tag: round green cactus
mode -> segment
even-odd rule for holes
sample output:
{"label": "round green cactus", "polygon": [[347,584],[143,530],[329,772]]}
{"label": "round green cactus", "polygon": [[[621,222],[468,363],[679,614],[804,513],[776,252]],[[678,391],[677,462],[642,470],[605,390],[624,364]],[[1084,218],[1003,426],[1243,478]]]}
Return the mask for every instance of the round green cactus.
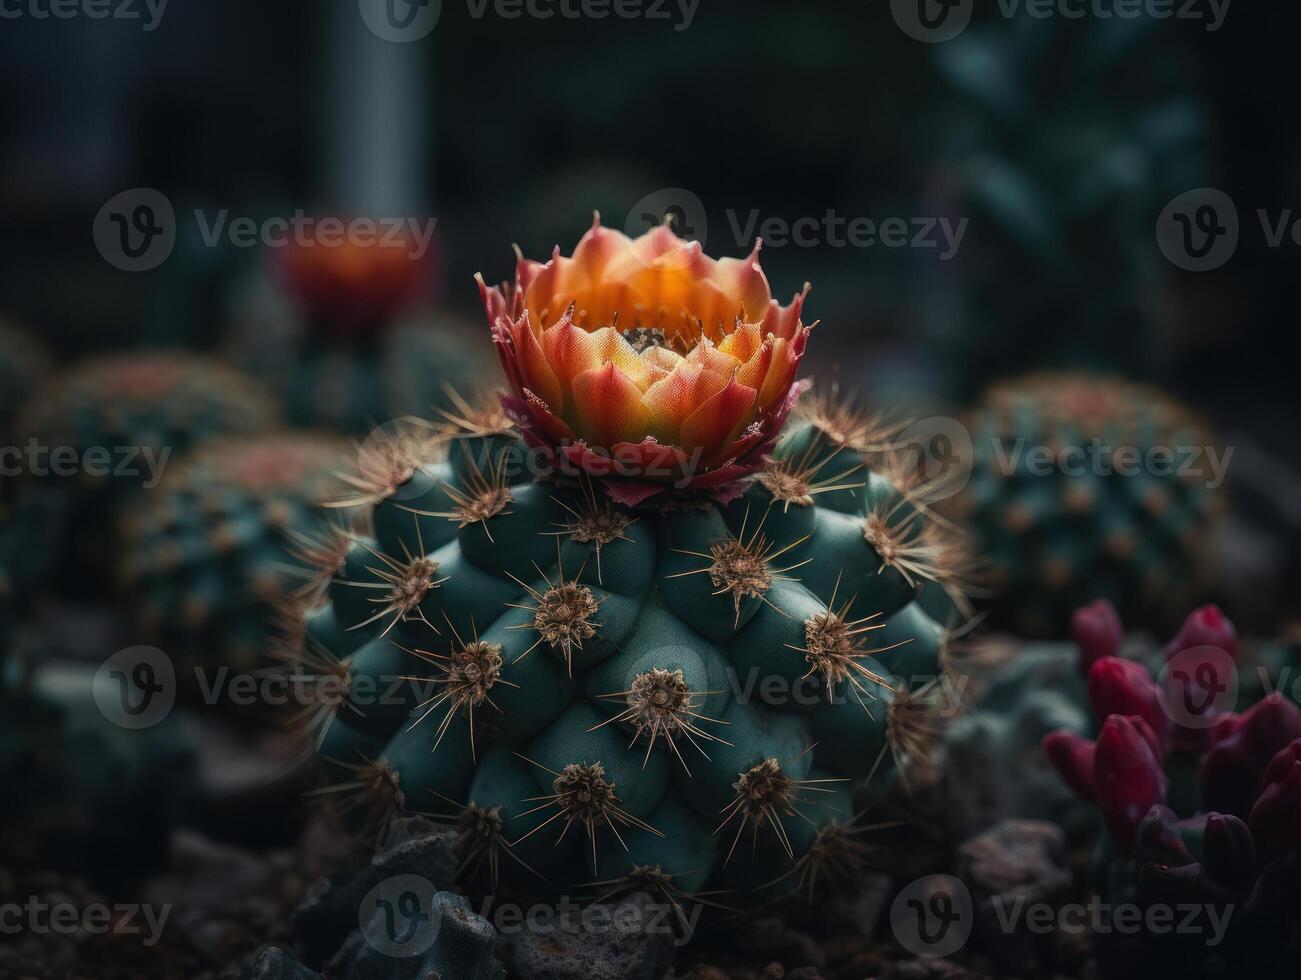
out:
{"label": "round green cactus", "polygon": [[217,656],[235,666],[248,667],[265,653],[277,622],[282,596],[307,578],[306,570],[318,561],[319,535],[326,518],[319,505],[338,496],[348,450],[341,440],[288,432],[249,437],[221,437],[202,444],[168,472],[158,488],[135,502],[124,516],[121,578],[136,601],[142,626],[172,647]]}
{"label": "round green cactus", "polygon": [[[188,448],[211,436],[249,434],[269,427],[277,418],[271,398],[259,384],[212,358],[178,352],[143,350],[103,356],[83,362],[52,378],[31,398],[15,423],[15,439],[30,463],[29,478],[19,482],[23,500],[50,515],[48,538],[23,557],[24,565],[49,561],[59,589],[75,594],[94,592],[111,579],[112,559],[116,552],[112,518],[105,520],[104,507],[116,508],[142,488],[151,488]],[[15,570],[15,577],[40,578],[36,571]]]}
{"label": "round green cactus", "polygon": [[995,617],[1033,636],[1060,633],[1075,608],[1098,596],[1111,600],[1127,619],[1154,625],[1183,611],[1205,580],[1211,532],[1222,507],[1223,489],[1215,489],[1217,456],[1213,439],[1192,412],[1158,390],[1109,377],[1048,371],[1001,383],[989,389],[970,419],[973,450],[971,478],[954,511],[968,524],[989,567],[996,594]]}
{"label": "round green cactus", "polygon": [[698,494],[633,509],[606,498],[599,480],[542,478],[529,468],[530,451],[499,410],[464,411],[444,443],[409,431],[364,447],[361,484],[373,509],[373,534],[353,533],[322,570],[323,598],[303,617],[301,666],[322,681],[308,729],[328,785],[321,791],[374,832],[400,812],[438,813],[459,826],[466,872],[481,870],[559,892],[588,885],[594,895],[636,886],[676,896],[716,886],[772,894],[861,862],[854,794],[925,758],[936,733],[935,693],[948,656],[949,632],[920,609],[916,596],[928,580],[959,594],[963,560],[954,540],[920,501],[863,418],[816,399],[786,430],[771,460],[725,505]]}

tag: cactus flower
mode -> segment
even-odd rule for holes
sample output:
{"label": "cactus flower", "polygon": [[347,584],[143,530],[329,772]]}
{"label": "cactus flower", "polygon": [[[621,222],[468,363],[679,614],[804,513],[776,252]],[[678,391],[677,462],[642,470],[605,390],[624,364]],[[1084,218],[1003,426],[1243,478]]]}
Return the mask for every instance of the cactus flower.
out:
{"label": "cactus flower", "polygon": [[433,265],[414,238],[405,233],[393,241],[379,240],[371,244],[346,238],[336,244],[293,240],[276,251],[276,273],[313,323],[328,332],[345,337],[366,333],[390,321],[394,316],[419,304],[429,293]]}
{"label": "cactus flower", "polygon": [[1180,653],[1197,647],[1212,647],[1222,650],[1236,661],[1238,650],[1238,637],[1236,629],[1231,620],[1215,605],[1206,605],[1195,610],[1186,618],[1178,633],[1165,648],[1166,660]]}
{"label": "cactus flower", "polygon": [[520,257],[513,283],[491,288],[477,278],[494,337],[511,389],[505,403],[533,449],[557,452],[548,462],[602,478],[610,495],[631,506],[670,488],[706,490],[723,500],[732,496],[739,479],[759,468],[802,388],[794,381],[810,330],[800,320],[807,287],[786,306],[777,304],[758,261],[758,244],[746,259],[710,259],[698,242],[680,240],[666,224],[633,239],[599,224],[599,217],[568,258],[556,251],[545,264]]}
{"label": "cactus flower", "polygon": [[1141,717],[1155,734],[1158,743],[1154,747],[1159,760],[1163,758],[1172,723],[1161,703],[1157,686],[1146,670],[1140,664],[1116,657],[1103,657],[1094,663],[1089,672],[1087,682],[1089,699],[1096,716],[1104,720],[1113,715],[1135,715]]}

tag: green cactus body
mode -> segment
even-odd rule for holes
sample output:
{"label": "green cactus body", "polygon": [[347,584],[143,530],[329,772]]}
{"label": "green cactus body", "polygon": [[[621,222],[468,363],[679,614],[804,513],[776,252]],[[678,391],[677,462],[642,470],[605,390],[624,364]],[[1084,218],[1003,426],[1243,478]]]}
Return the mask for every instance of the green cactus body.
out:
{"label": "green cactus body", "polygon": [[[1221,491],[1207,489],[1211,479],[1205,449],[1214,443],[1191,412],[1157,390],[1112,378],[1070,373],[1042,373],[995,385],[970,418],[973,451],[971,480],[954,508],[975,534],[979,552],[990,565],[994,589],[1000,596],[994,617],[1032,635],[1060,634],[1073,609],[1098,596],[1112,600],[1127,620],[1144,623],[1143,616],[1164,618],[1181,613],[1204,580],[1211,532],[1221,508]],[[1196,475],[1179,472],[1193,450],[1198,451]]]}
{"label": "green cactus body", "polygon": [[[925,680],[940,675],[949,635],[915,603],[926,578],[952,588],[960,562],[912,497],[837,427],[816,415],[791,426],[769,467],[725,507],[693,498],[666,509],[629,509],[606,500],[598,484],[532,481],[509,470],[527,452],[503,426],[477,425],[439,459],[435,451],[362,453],[377,540],[357,535],[331,578],[326,601],[307,615],[304,660],[344,681],[334,697],[322,698],[310,727],[330,796],[372,831],[401,811],[441,814],[461,826],[466,867],[509,877],[524,887],[595,896],[638,886],[672,895],[697,892],[708,884],[772,894],[859,860],[852,792],[870,776],[880,781],[926,754],[934,720]],[[414,678],[378,707],[365,695],[396,675]]]}
{"label": "green cactus body", "polygon": [[137,602],[140,619],[148,632],[175,650],[188,650],[239,667],[250,667],[265,653],[276,624],[279,596],[306,585],[314,567],[329,560],[332,535],[320,533],[326,522],[320,503],[338,496],[347,453],[345,443],[317,436],[282,433],[248,438],[217,438],[198,447],[169,472],[159,487],[137,500],[124,519],[122,581]]}

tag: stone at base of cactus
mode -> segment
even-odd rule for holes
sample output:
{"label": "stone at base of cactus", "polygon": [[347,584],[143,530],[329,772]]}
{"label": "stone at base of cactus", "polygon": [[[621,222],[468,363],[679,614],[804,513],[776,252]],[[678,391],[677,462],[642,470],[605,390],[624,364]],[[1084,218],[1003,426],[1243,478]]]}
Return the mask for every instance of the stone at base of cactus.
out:
{"label": "stone at base of cactus", "polygon": [[1128,619],[1162,627],[1189,605],[1206,579],[1210,531],[1223,507],[1223,489],[1208,489],[1214,480],[1207,452],[1216,446],[1201,422],[1186,408],[1158,390],[1113,378],[1068,372],[1044,372],[997,384],[987,391],[969,421],[973,447],[971,479],[951,510],[970,525],[979,551],[989,564],[995,593],[994,618],[1030,635],[1059,635],[1073,609],[1098,596],[1112,601]]}
{"label": "stone at base of cactus", "polygon": [[[727,506],[685,497],[676,508],[634,510],[603,499],[598,481],[536,481],[510,471],[528,452],[510,431],[475,429],[453,439],[444,459],[372,454],[367,474],[376,540],[357,535],[326,571],[328,600],[305,616],[302,667],[331,682],[309,729],[333,797],[373,834],[403,812],[441,813],[463,829],[465,872],[554,895],[588,896],[646,885],[666,896],[689,896],[710,886],[771,897],[812,878],[801,869],[817,860],[825,878],[857,851],[833,845],[837,827],[853,835],[853,787],[924,762],[935,738],[934,694],[948,654],[949,634],[915,602],[925,580],[955,588],[964,563],[886,458],[860,448],[877,444],[816,411],[789,429],[770,464]],[[394,678],[415,678],[391,704],[375,704],[371,693]]]}

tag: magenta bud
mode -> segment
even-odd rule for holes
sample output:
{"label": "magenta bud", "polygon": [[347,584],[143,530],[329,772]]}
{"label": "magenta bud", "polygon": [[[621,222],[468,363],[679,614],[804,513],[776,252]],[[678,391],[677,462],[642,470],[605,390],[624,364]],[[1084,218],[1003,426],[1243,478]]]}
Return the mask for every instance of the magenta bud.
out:
{"label": "magenta bud", "polygon": [[1096,798],[1093,778],[1095,742],[1067,730],[1058,730],[1045,735],[1042,743],[1044,751],[1065,782],[1083,800],[1092,801]]}
{"label": "magenta bud", "polygon": [[1238,650],[1238,634],[1232,622],[1216,605],[1206,605],[1195,610],[1187,617],[1179,631],[1166,647],[1165,654],[1167,659],[1185,650],[1197,647],[1214,647],[1224,651],[1236,661]]}
{"label": "magenta bud", "polygon": [[1080,669],[1086,676],[1094,663],[1100,658],[1118,655],[1124,637],[1123,626],[1116,610],[1110,602],[1103,598],[1075,610],[1072,617],[1072,635],[1081,652]]}
{"label": "magenta bud", "polygon": [[1152,807],[1166,804],[1166,777],[1152,749],[1150,741],[1133,718],[1113,714],[1105,722],[1097,742],[1094,757],[1094,780],[1097,802],[1112,836],[1118,847],[1127,853],[1133,850],[1139,826]]}
{"label": "magenta bud", "polygon": [[1113,715],[1142,717],[1163,747],[1168,743],[1171,725],[1171,720],[1162,706],[1159,690],[1154,680],[1140,664],[1114,656],[1101,658],[1094,663],[1089,672],[1087,682],[1089,698],[1096,716],[1104,721]]}
{"label": "magenta bud", "polygon": [[1294,853],[1301,847],[1301,762],[1295,762],[1279,781],[1267,784],[1252,809],[1248,822],[1261,855],[1278,858]]}
{"label": "magenta bud", "polygon": [[1269,765],[1262,780],[1262,787],[1274,783],[1281,782],[1295,762],[1301,762],[1301,738],[1290,743],[1274,756]]}
{"label": "magenta bud", "polygon": [[1203,864],[1211,880],[1233,892],[1242,893],[1249,891],[1256,875],[1256,850],[1252,833],[1244,822],[1237,817],[1212,812],[1207,816],[1203,846]]}
{"label": "magenta bud", "polygon": [[1275,758],[1301,736],[1301,709],[1275,691],[1237,717],[1231,731],[1217,741],[1203,759],[1202,776],[1204,805],[1209,809],[1245,817],[1250,813],[1260,791],[1266,772]]}

